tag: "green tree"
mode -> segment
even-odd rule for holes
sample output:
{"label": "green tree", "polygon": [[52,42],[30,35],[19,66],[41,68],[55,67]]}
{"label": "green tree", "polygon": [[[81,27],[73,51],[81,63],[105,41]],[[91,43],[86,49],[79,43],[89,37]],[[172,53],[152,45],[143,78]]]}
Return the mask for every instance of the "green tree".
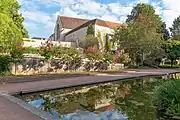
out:
{"label": "green tree", "polygon": [[1,25],[0,34],[0,52],[2,53],[12,51],[10,50],[14,47],[13,46],[17,45],[14,43],[17,43],[17,41],[21,41],[22,40],[22,36],[21,32],[18,27],[14,24],[13,20],[8,16],[0,11],[0,27]]}
{"label": "green tree", "polygon": [[180,40],[180,16],[176,18],[173,22],[173,24],[171,28],[170,29],[172,37],[172,39],[176,40]]}
{"label": "green tree", "polygon": [[149,17],[151,20],[152,23],[153,21],[153,27],[156,27],[157,32],[163,34],[163,35],[162,39],[163,37],[166,41],[168,36],[169,38],[169,34],[167,28],[166,30],[166,25],[161,19],[159,15],[155,14],[155,9],[150,5],[139,3],[141,4],[137,4],[137,6],[135,6],[132,10],[131,14],[126,17],[128,17],[126,21],[128,23],[136,21],[137,18],[138,20],[138,16],[141,15]]}
{"label": "green tree", "polygon": [[170,34],[167,28],[166,27],[166,23],[164,21],[162,25],[161,25],[159,33],[162,33],[163,35],[163,39],[167,41],[168,40],[170,39]]}
{"label": "green tree", "polygon": [[167,56],[171,61],[171,68],[173,65],[174,61],[180,58],[180,41],[176,40],[171,40],[167,41],[167,43],[165,45],[165,51],[167,55]]}
{"label": "green tree", "polygon": [[80,47],[86,50],[90,47],[95,47],[99,48],[99,44],[98,40],[95,36],[91,35],[87,35],[84,40],[83,39],[80,43]]}
{"label": "green tree", "polygon": [[89,27],[88,28],[86,34],[89,35],[93,35],[94,37],[95,31],[94,33],[94,28],[92,24],[91,24],[87,26]]}
{"label": "green tree", "polygon": [[25,20],[24,19],[18,12],[18,11],[20,7],[17,1],[15,0],[1,0],[0,5],[0,24],[1,28],[0,33],[0,52],[9,52],[17,46],[19,46],[15,44],[17,43],[21,43],[22,41],[22,37],[26,37],[28,36],[27,32],[24,28],[23,24],[21,23]]}
{"label": "green tree", "polygon": [[147,14],[138,14],[135,19],[130,22],[129,22],[127,26],[122,26],[121,28],[115,29],[114,35],[113,38],[114,40],[119,42],[120,48],[123,48],[129,53],[133,63],[133,65],[143,65],[143,61],[145,60],[147,55],[151,54],[152,52],[153,51],[159,48],[161,48],[163,42],[162,39],[162,35],[157,32],[157,21],[155,19],[157,19]]}
{"label": "green tree", "polygon": [[99,49],[102,51],[104,51],[104,39],[102,39],[101,32],[99,30],[97,33],[97,37],[99,44]]}
{"label": "green tree", "polygon": [[24,19],[21,14],[18,13],[20,12],[18,12],[21,6],[20,6],[16,0],[1,0],[0,5],[0,11],[8,16],[12,19],[14,23],[18,28],[21,32],[23,37],[28,37],[28,33],[26,29],[25,29],[23,25]]}

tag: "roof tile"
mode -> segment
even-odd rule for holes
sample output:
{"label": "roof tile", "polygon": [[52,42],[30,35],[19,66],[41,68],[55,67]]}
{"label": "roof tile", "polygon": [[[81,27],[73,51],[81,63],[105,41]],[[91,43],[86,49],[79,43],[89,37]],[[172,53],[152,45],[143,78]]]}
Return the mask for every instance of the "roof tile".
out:
{"label": "roof tile", "polygon": [[59,16],[62,24],[63,28],[72,29],[73,29],[89,21],[88,19],[73,18],[72,17]]}

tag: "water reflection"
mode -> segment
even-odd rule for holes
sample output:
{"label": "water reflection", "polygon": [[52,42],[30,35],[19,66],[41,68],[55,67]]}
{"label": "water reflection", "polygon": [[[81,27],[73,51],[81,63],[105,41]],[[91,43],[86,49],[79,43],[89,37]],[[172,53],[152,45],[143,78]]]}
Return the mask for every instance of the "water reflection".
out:
{"label": "water reflection", "polygon": [[25,95],[22,98],[34,106],[50,113],[59,118],[63,120],[93,120],[91,119],[98,120],[128,120],[126,119],[133,120],[155,120],[157,115],[156,116],[156,111],[152,103],[152,99],[153,89],[167,79],[160,77],[146,77],[144,78],[138,79],[119,82],[116,82],[105,84],[95,86],[79,87],[69,89],[52,91],[50,92],[45,92],[38,94]]}

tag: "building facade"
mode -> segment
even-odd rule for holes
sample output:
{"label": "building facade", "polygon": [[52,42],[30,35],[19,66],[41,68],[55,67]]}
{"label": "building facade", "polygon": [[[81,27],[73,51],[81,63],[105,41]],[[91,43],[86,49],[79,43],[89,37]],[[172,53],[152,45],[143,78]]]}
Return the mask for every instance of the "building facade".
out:
{"label": "building facade", "polygon": [[95,32],[95,36],[97,36],[97,33],[100,32],[102,38],[105,36],[103,35],[112,34],[112,33],[115,27],[120,27],[121,25],[122,24],[118,23],[96,19],[91,20],[85,19],[75,18],[62,16],[58,16],[57,19],[56,24],[54,29],[54,33],[50,36],[51,40],[58,41],[74,42],[78,40],[83,40],[85,38],[88,27],[90,24],[93,25],[94,30]]}

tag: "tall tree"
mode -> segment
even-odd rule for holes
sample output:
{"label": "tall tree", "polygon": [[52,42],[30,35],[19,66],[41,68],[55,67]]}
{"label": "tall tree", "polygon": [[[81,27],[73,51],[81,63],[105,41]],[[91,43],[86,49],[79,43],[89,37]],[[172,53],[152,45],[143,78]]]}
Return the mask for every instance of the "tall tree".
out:
{"label": "tall tree", "polygon": [[133,8],[132,13],[131,11],[132,14],[128,16],[127,23],[129,25],[125,26],[122,26],[122,27],[115,30],[113,38],[114,40],[119,41],[119,44],[121,48],[123,48],[129,53],[134,65],[137,64],[135,65],[143,64],[143,62],[146,58],[147,55],[149,55],[157,49],[160,49],[163,42],[162,36],[163,35],[158,33],[158,29],[160,28],[159,24],[162,25],[162,23],[161,18],[157,15],[155,14],[155,10],[151,6],[143,4],[138,4],[137,6]]}
{"label": "tall tree", "polygon": [[[169,33],[167,29],[166,30],[166,26],[165,22],[162,21],[159,15],[155,14],[155,9],[150,5],[144,4],[140,3],[142,4],[137,4],[137,6],[135,6],[132,10],[131,14],[126,17],[128,17],[126,21],[128,23],[136,21],[136,19],[137,19],[139,15],[143,15],[149,17],[153,23],[154,25],[154,27],[156,27],[157,32],[163,35],[162,39],[163,37],[166,41],[169,37]],[[147,24],[149,24],[148,22]]]}
{"label": "tall tree", "polygon": [[7,15],[12,19],[14,23],[18,28],[21,32],[23,37],[28,37],[28,33],[26,29],[25,29],[23,24],[24,20],[24,19],[21,14],[18,13],[20,12],[18,12],[21,6],[20,6],[16,0],[1,0],[0,5],[0,11]]}
{"label": "tall tree", "polygon": [[93,35],[93,37],[95,33],[94,28],[92,24],[88,25],[88,28],[86,34],[89,35]]}
{"label": "tall tree", "polygon": [[16,45],[17,41],[21,41],[22,40],[22,36],[21,32],[17,26],[16,26],[11,18],[5,14],[1,12],[0,13],[0,28],[1,26],[0,33],[0,52],[7,52],[9,51]]}
{"label": "tall tree", "polygon": [[9,52],[16,47],[21,44],[22,40],[22,37],[26,37],[28,36],[27,32],[24,28],[24,27],[22,23],[24,20],[22,16],[18,13],[18,11],[20,7],[17,1],[15,0],[1,0],[0,5],[0,28],[1,26],[0,33],[0,52]]}
{"label": "tall tree", "polygon": [[173,22],[173,24],[171,28],[170,29],[172,37],[172,39],[176,40],[180,40],[180,16],[176,18]]}
{"label": "tall tree", "polygon": [[167,28],[166,27],[166,23],[164,21],[163,24],[162,24],[158,33],[161,33],[163,36],[164,40],[169,40],[170,38],[170,34]]}

